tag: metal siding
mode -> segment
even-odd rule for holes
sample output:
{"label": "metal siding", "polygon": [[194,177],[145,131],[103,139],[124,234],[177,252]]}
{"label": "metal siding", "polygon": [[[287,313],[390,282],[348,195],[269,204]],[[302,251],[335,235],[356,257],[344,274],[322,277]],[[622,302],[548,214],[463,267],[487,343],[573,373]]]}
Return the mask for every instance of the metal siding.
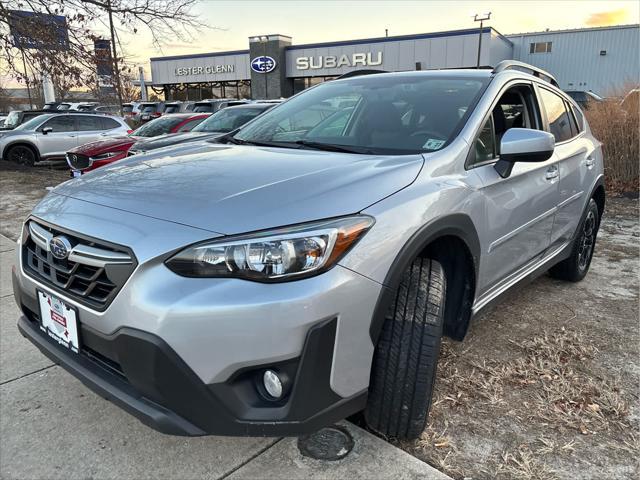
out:
{"label": "metal siding", "polygon": [[[543,68],[553,74],[557,79],[561,88],[565,90],[591,90],[602,96],[610,95],[628,85],[637,84],[640,80],[640,26],[631,26],[563,32],[548,32],[511,36],[510,41],[519,46],[514,49],[515,59]],[[529,53],[530,43],[552,41],[552,53]],[[599,56],[600,50],[607,50],[607,56]]]}
{"label": "metal siding", "polygon": [[[471,33],[463,35],[437,36],[429,38],[415,38],[403,40],[392,40],[367,43],[359,42],[349,45],[344,44],[327,46],[320,45],[316,47],[304,48],[288,48],[286,54],[287,77],[303,77],[340,75],[362,67],[355,67],[345,66],[338,68],[329,68],[298,70],[296,66],[296,59],[300,57],[312,57],[316,64],[319,57],[334,56],[339,59],[341,55],[346,54],[350,57],[355,53],[371,53],[374,59],[380,50],[383,54],[383,65],[371,67],[389,71],[399,71],[414,70],[416,62],[421,62],[423,69],[474,67],[477,61],[478,33]],[[483,37],[483,43],[481,61],[482,65],[489,65],[492,60],[491,50],[494,44],[499,44],[503,48],[511,48],[509,41],[497,35],[492,36],[486,28]]]}

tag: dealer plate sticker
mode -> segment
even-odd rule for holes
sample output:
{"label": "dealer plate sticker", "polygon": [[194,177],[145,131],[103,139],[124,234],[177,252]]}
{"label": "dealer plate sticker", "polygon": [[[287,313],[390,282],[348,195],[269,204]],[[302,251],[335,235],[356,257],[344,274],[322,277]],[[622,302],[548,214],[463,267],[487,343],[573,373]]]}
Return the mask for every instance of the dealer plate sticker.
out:
{"label": "dealer plate sticker", "polygon": [[40,328],[56,341],[76,353],[78,353],[79,349],[77,322],[76,310],[72,307],[68,306],[65,302],[52,295],[38,290],[38,295],[40,308],[41,320]]}

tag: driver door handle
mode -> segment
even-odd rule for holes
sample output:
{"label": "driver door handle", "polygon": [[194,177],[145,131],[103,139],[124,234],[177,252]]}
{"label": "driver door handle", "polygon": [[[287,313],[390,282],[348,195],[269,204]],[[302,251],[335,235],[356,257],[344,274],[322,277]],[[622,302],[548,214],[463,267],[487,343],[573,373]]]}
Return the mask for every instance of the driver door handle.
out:
{"label": "driver door handle", "polygon": [[559,174],[559,170],[557,166],[558,165],[552,165],[546,170],[545,177],[546,180],[552,180],[558,178]]}

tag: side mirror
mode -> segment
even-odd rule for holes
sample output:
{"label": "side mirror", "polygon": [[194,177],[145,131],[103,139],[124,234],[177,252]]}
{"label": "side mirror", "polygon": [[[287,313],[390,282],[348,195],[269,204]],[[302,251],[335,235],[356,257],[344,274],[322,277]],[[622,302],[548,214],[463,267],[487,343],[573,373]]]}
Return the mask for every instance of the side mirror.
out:
{"label": "side mirror", "polygon": [[555,140],[553,135],[547,132],[538,130],[519,128],[511,128],[505,132],[501,139],[500,148],[500,158],[493,167],[502,178],[507,178],[511,173],[515,162],[542,162],[547,160],[552,156],[555,146]]}
{"label": "side mirror", "polygon": [[42,133],[45,135],[47,135],[49,133],[53,132],[53,128],[51,127],[46,127],[42,129]]}

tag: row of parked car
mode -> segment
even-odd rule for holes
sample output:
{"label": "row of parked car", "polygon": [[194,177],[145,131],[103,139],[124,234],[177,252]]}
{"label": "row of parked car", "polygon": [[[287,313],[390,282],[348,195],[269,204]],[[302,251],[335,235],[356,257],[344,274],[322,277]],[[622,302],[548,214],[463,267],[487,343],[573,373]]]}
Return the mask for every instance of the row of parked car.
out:
{"label": "row of parked car", "polygon": [[123,112],[125,117],[129,117],[138,122],[145,122],[166,114],[185,113],[214,113],[221,109],[226,107],[246,104],[251,103],[269,103],[274,104],[279,103],[283,100],[256,100],[224,98],[222,99],[207,99],[199,101],[180,101],[132,102],[123,104]]}
{"label": "row of parked car", "polygon": [[134,154],[180,143],[218,137],[238,128],[275,105],[278,101],[260,102],[225,100],[218,99],[208,104],[215,113],[203,112],[166,113],[132,130],[123,118],[115,115],[97,115],[79,111],[53,112],[40,111],[32,118],[10,130],[0,131],[0,159],[26,165],[34,165],[38,162],[65,158],[75,176]]}

